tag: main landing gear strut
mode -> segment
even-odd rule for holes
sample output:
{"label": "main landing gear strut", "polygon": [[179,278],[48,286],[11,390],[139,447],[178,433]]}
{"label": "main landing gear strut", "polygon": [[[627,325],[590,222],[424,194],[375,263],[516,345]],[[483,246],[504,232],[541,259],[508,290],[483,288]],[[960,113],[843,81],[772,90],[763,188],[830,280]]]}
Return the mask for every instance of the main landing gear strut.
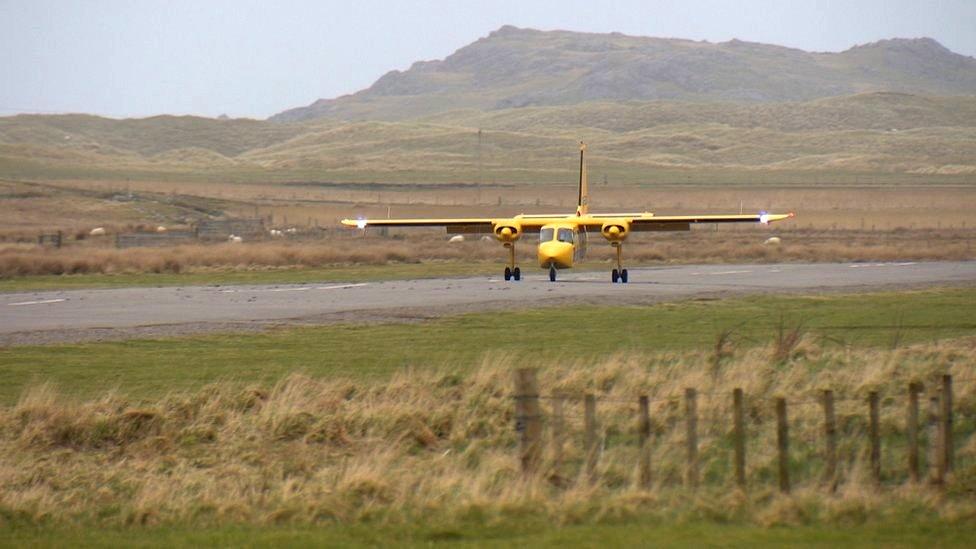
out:
{"label": "main landing gear strut", "polygon": [[509,266],[506,266],[504,273],[504,277],[505,281],[509,281],[513,279],[518,282],[521,278],[521,273],[520,268],[516,266],[515,243],[513,242],[508,242],[503,245],[509,250]]}
{"label": "main landing gear strut", "polygon": [[616,257],[617,267],[612,270],[611,278],[613,283],[628,283],[628,271],[622,267],[622,242],[615,242],[611,244],[616,250]]}

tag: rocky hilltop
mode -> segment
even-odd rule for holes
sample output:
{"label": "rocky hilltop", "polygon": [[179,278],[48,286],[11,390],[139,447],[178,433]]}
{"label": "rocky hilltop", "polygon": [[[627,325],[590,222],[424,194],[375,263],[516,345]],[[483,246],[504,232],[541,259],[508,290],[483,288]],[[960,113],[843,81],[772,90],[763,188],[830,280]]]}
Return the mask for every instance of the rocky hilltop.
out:
{"label": "rocky hilltop", "polygon": [[733,40],[721,43],[676,39],[524,29],[506,26],[440,60],[418,62],[405,71],[390,71],[365,90],[335,99],[321,99],[308,106],[288,110],[271,117],[276,121],[295,121],[322,118],[341,120],[400,120],[460,109],[494,110],[535,106],[565,105],[593,101],[646,101],[651,100],[765,102],[804,101],[826,97],[876,91],[939,95],[976,95],[976,59],[951,52],[931,38],[884,40],[854,47],[839,53],[818,53],[772,45]]}

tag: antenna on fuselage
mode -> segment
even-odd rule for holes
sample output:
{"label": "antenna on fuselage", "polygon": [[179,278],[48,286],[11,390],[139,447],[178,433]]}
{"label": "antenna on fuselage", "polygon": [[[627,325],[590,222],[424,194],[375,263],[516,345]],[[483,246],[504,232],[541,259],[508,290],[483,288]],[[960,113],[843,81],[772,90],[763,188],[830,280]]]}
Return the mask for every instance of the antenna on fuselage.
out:
{"label": "antenna on fuselage", "polygon": [[585,155],[586,146],[584,142],[580,141],[580,162],[579,181],[578,204],[576,215],[580,216],[588,214],[588,182]]}

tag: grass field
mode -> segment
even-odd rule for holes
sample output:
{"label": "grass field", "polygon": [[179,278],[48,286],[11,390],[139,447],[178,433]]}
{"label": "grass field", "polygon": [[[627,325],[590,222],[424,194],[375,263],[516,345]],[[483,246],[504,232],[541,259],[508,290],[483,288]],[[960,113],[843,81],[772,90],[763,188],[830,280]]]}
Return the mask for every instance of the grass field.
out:
{"label": "grass field", "polygon": [[[321,545],[456,544],[477,546],[544,545],[861,545],[969,545],[976,508],[971,492],[976,477],[976,439],[966,419],[958,421],[957,475],[947,493],[903,483],[904,411],[898,399],[908,381],[930,382],[944,371],[953,373],[961,419],[976,401],[974,288],[872,294],[696,300],[639,307],[579,307],[459,316],[420,323],[289,328],[265,334],[209,336],[68,345],[6,347],[0,351],[0,528],[2,545]],[[598,484],[556,488],[545,481],[519,482],[511,423],[511,369],[528,364],[540,366],[543,391],[596,392],[607,443]],[[825,386],[837,389],[843,476],[837,496],[826,496],[818,484],[818,406],[803,405]],[[743,386],[751,399],[750,489],[747,494],[728,489],[727,405],[722,397],[733,386]],[[697,494],[681,488],[681,421],[669,399],[690,385],[700,389],[703,485]],[[769,483],[775,456],[769,449],[771,413],[764,403],[776,394],[790,398],[796,490],[790,497],[776,495]],[[633,395],[652,394],[658,440],[653,459],[658,481],[650,492],[633,486]],[[872,490],[863,473],[863,394],[869,388],[885,395],[881,418],[885,437],[885,489]],[[576,468],[582,457],[571,442],[566,465]],[[578,440],[579,417],[569,414],[570,440]]]}
{"label": "grass field", "polygon": [[[70,229],[128,223],[141,213],[145,222],[169,223],[216,209],[233,216],[270,216],[275,226],[317,226],[333,228],[339,219],[361,215],[373,218],[424,216],[436,217],[477,216],[495,217],[526,213],[572,212],[576,198],[575,175],[569,176],[560,184],[534,185],[343,184],[307,182],[238,184],[227,182],[164,181],[132,178],[123,183],[109,180],[69,180],[53,182],[30,182],[0,181],[0,190],[8,195],[0,230],[9,231],[27,227],[55,228],[46,214],[57,210],[70,224],[59,228]],[[970,184],[938,185],[933,182],[911,185],[884,185],[868,173],[848,182],[828,178],[794,187],[765,172],[755,172],[745,184],[710,187],[683,182],[640,185],[603,184],[596,168],[591,168],[591,207],[594,212],[643,210],[664,214],[753,212],[760,211],[798,211],[797,227],[816,229],[853,229],[885,231],[897,228],[962,228],[976,202]]]}
{"label": "grass field", "polygon": [[[212,335],[182,338],[42,346],[19,346],[0,349],[0,371],[4,372],[4,382],[0,387],[0,401],[11,405],[28,385],[47,381],[78,398],[92,398],[110,386],[133,398],[149,398],[168,391],[197,389],[204,384],[219,381],[272,383],[295,371],[314,376],[380,380],[406,368],[467,370],[479,364],[485,353],[496,353],[516,360],[558,361],[570,357],[575,361],[595,360],[619,352],[710,350],[721,332],[733,329],[733,338],[746,348],[771,342],[782,323],[788,329],[799,327],[811,338],[828,347],[889,347],[976,334],[976,289],[949,290],[810,297],[761,296],[726,300],[704,300],[636,307],[583,306],[498,313],[471,314],[420,323],[289,328],[261,335]],[[585,337],[565,337],[579,331],[579,326],[586,326]]]}
{"label": "grass field", "polygon": [[772,528],[739,524],[719,524],[701,520],[663,521],[642,517],[616,523],[555,526],[548,522],[524,518],[493,525],[476,522],[440,526],[419,524],[406,528],[373,524],[361,525],[326,525],[310,527],[281,526],[262,527],[107,529],[69,528],[13,529],[0,542],[0,546],[19,547],[25,546],[151,547],[198,546],[294,547],[374,547],[394,544],[400,547],[420,547],[443,546],[482,547],[538,546],[549,547],[623,547],[648,546],[697,548],[704,546],[740,547],[774,546],[809,547],[866,546],[898,548],[931,545],[942,547],[970,547],[972,543],[971,524],[910,516],[896,523],[887,521],[862,525],[827,525],[776,527]]}
{"label": "grass field", "polygon": [[459,276],[497,275],[499,263],[479,261],[466,262],[426,261],[415,263],[401,263],[377,265],[334,265],[324,268],[297,268],[250,270],[209,270],[179,273],[138,273],[108,274],[43,275],[0,278],[0,292],[13,292],[142,286],[232,285],[251,284],[293,284],[331,282],[396,280]]}

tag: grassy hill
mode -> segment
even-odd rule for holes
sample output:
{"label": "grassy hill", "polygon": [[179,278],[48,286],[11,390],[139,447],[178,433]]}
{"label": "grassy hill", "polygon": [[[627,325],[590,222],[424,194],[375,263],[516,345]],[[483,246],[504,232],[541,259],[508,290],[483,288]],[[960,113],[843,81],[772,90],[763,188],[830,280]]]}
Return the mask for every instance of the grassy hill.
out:
{"label": "grassy hill", "polygon": [[121,121],[85,115],[46,116],[28,115],[0,118],[0,179],[118,179],[241,182],[548,183],[572,181],[576,141],[589,141],[594,177],[620,184],[723,183],[848,183],[867,173],[885,183],[969,183],[976,171],[976,59],[955,54],[930,39],[893,39],[857,46],[841,53],[817,53],[734,40],[717,44],[686,40],[522,29],[506,26],[440,60],[415,63],[409,70],[389,72],[367,90],[279,114],[268,121],[165,116]]}
{"label": "grassy hill", "polygon": [[274,125],[251,119],[214,119],[190,116],[158,116],[140,119],[117,120],[82,114],[66,115],[22,115],[0,119],[0,144],[25,143],[41,146],[74,149],[129,151],[146,157],[179,149],[206,149],[224,156],[234,156],[251,149],[267,146],[301,133],[304,127],[286,124]]}
{"label": "grassy hill", "polygon": [[759,172],[790,181],[805,177],[821,182],[833,174],[888,174],[902,178],[931,178],[935,175],[966,183],[976,172],[976,97],[940,97],[890,93],[874,93],[790,103],[763,103],[648,101],[603,102],[484,111],[465,109],[400,121],[343,122],[319,120],[297,123],[165,116],[134,120],[114,120],[82,115],[50,116],[20,116],[0,118],[0,178],[72,178],[197,179],[228,181],[447,182],[564,182],[573,179],[575,142],[582,138],[590,143],[592,177],[606,176],[615,183],[645,183],[735,181],[752,180]]}
{"label": "grassy hill", "polygon": [[339,120],[403,120],[459,109],[495,110],[533,106],[567,105],[597,101],[647,101],[651,100],[764,102],[807,101],[818,98],[878,91],[941,95],[971,95],[976,93],[976,59],[951,52],[932,39],[891,39],[854,47],[841,53],[815,53],[785,47],[734,40],[722,43],[675,39],[524,29],[506,26],[440,60],[418,62],[405,71],[390,71],[365,90],[335,99],[321,99],[308,106],[287,110],[271,118],[279,122],[324,118]]}

